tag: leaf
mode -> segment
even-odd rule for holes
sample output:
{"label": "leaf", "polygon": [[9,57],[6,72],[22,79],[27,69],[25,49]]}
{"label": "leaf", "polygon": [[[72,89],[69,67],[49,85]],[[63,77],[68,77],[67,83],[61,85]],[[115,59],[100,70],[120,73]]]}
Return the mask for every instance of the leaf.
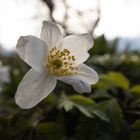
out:
{"label": "leaf", "polygon": [[104,80],[102,76],[104,75],[101,75],[99,82],[98,82],[93,86],[96,87],[99,89],[107,89],[111,87],[112,85],[112,83],[109,83],[111,82],[105,79]]}
{"label": "leaf", "polygon": [[85,118],[81,117],[79,121],[81,122],[77,125],[76,130],[76,140],[94,140],[97,134],[97,124],[98,122],[97,121],[93,119]]}
{"label": "leaf", "polygon": [[91,112],[102,120],[109,122],[109,119],[105,113],[100,110],[93,108],[91,111]]}
{"label": "leaf", "polygon": [[90,50],[91,54],[104,54],[108,52],[110,48],[108,44],[107,40],[106,40],[104,35],[102,35],[100,36],[94,40],[94,46],[91,50],[91,52]]}
{"label": "leaf", "polygon": [[132,126],[133,130],[130,135],[130,140],[139,140],[140,138],[140,120],[136,120],[134,124]]}
{"label": "leaf", "polygon": [[119,140],[116,138],[117,137],[109,133],[102,133],[102,135],[96,139],[94,140]]}
{"label": "leaf", "polygon": [[133,123],[132,128],[136,130],[140,130],[140,119],[138,120],[136,120],[134,124]]}
{"label": "leaf", "polygon": [[69,111],[69,109],[73,109],[73,107],[75,107],[85,115],[88,117],[93,118],[96,116],[105,121],[109,121],[108,117],[106,116],[104,112],[102,112],[94,107],[95,103],[91,98],[80,95],[74,95],[70,96],[62,95],[63,97],[63,102],[61,98],[60,103],[59,107],[60,106],[61,107],[65,107],[63,108],[67,111]]}
{"label": "leaf", "polygon": [[140,130],[138,131],[132,132],[130,136],[130,140],[139,140],[140,138]]}
{"label": "leaf", "polygon": [[68,111],[72,109],[74,108],[72,107],[75,107],[79,109],[82,113],[89,117],[93,117],[92,113],[89,111],[89,108],[93,106],[91,105],[94,105],[94,101],[91,99],[87,97],[85,97],[81,95],[77,95],[67,96],[63,94],[62,95],[59,102],[59,107],[61,107],[59,108],[64,107],[65,110]]}
{"label": "leaf", "polygon": [[123,88],[124,89],[128,89],[129,87],[129,81],[122,73],[118,72],[110,72],[106,74],[103,74],[101,77],[101,81],[99,85],[100,86],[107,87],[111,87],[112,85]]}
{"label": "leaf", "polygon": [[112,128],[114,132],[118,133],[120,130],[121,124],[123,121],[123,114],[121,109],[119,105],[115,99],[110,99],[112,100],[105,101],[97,104],[96,107],[96,108],[102,112],[104,112],[106,114],[110,121],[109,123],[111,128]]}
{"label": "leaf", "polygon": [[69,98],[73,103],[74,101],[74,106],[78,108],[82,113],[89,117],[93,117],[96,116],[105,121],[109,121],[108,117],[102,112],[99,110],[94,108],[94,104],[95,104],[91,98],[90,100],[90,98],[79,95],[72,95],[74,96],[70,96]]}
{"label": "leaf", "polygon": [[[135,97],[137,98],[133,101],[132,101],[131,105],[130,103],[131,108],[140,108],[140,98]],[[137,110],[132,110],[131,112],[135,112]],[[139,96],[138,95],[138,97],[139,97]],[[139,111],[137,111],[137,112],[138,112]]]}
{"label": "leaf", "polygon": [[136,85],[131,88],[131,92],[136,94],[139,95],[140,95],[140,84]]}
{"label": "leaf", "polygon": [[91,99],[91,98],[80,95],[71,95],[73,96],[69,96],[69,98],[71,101],[84,106],[89,106],[87,105],[91,106],[94,105],[95,102]]}
{"label": "leaf", "polygon": [[79,95],[71,95],[73,96],[69,96],[69,100],[73,103],[73,106],[77,108],[84,114],[89,117],[93,117],[93,114],[90,112],[92,111],[90,111],[94,104],[94,101],[91,99],[90,98]]}
{"label": "leaf", "polygon": [[74,105],[68,98],[65,94],[62,94],[59,100],[59,107],[62,108],[63,106],[66,111],[71,111],[69,110],[73,109]]}
{"label": "leaf", "polygon": [[107,91],[102,89],[103,90],[100,89],[98,91],[97,89],[93,95],[92,93],[91,97],[94,99],[107,99],[111,98],[111,94],[110,96]]}
{"label": "leaf", "polygon": [[38,124],[37,129],[41,134],[43,134],[49,138],[49,140],[60,140],[62,136],[64,136],[65,135],[62,127],[60,124],[53,122],[46,122]]}
{"label": "leaf", "polygon": [[123,122],[123,114],[121,108],[117,102],[116,100],[112,99],[111,101],[110,99],[108,112],[110,116],[111,125],[113,129],[114,128],[115,131],[118,132],[120,131],[120,127],[122,122]]}

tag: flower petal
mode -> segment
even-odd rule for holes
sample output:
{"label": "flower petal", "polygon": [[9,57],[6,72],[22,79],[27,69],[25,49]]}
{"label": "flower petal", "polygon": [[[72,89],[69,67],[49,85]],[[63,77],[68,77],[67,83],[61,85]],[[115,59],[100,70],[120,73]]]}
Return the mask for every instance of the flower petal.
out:
{"label": "flower petal", "polygon": [[60,45],[63,49],[64,48],[68,49],[71,53],[73,55],[76,57],[76,64],[79,64],[87,60],[89,56],[88,50],[93,46],[93,40],[89,34],[83,34],[79,35],[71,35],[64,38]]}
{"label": "flower petal", "polygon": [[57,79],[47,74],[46,71],[44,71],[38,72],[33,69],[31,69],[24,77],[19,86],[16,93],[15,98],[16,102],[20,107],[24,109],[28,109],[34,107],[36,105],[47,96],[48,96],[51,91],[55,88]]}
{"label": "flower petal", "polygon": [[88,66],[84,64],[80,64],[78,67],[78,72],[81,76],[86,78],[89,84],[93,84],[97,83],[97,82],[99,79],[99,77],[96,71]]}
{"label": "flower petal", "polygon": [[46,45],[43,41],[36,37],[32,36],[23,36],[19,38],[16,48],[17,52],[21,58],[22,59],[28,64],[32,67],[37,70],[39,70],[43,69],[43,62],[48,51],[46,50],[48,49]]}
{"label": "flower petal", "polygon": [[78,67],[78,75],[69,76],[65,76],[58,78],[59,80],[67,83],[72,85],[75,90],[80,93],[86,92],[89,93],[91,92],[91,88],[90,86],[91,84],[95,84],[98,80],[99,78],[97,72],[92,69],[84,64],[80,64]]}
{"label": "flower petal", "polygon": [[64,82],[73,86],[74,90],[80,93],[84,93],[85,92],[90,93],[91,92],[91,88],[90,85],[85,77],[83,77],[80,75],[76,75],[74,76],[65,76],[58,78],[60,81]]}
{"label": "flower petal", "polygon": [[54,47],[58,47],[58,46],[61,41],[63,37],[61,32],[58,26],[54,23],[50,21],[45,21],[44,20],[43,25],[41,33],[41,39],[45,41],[45,42],[48,46],[50,48]]}

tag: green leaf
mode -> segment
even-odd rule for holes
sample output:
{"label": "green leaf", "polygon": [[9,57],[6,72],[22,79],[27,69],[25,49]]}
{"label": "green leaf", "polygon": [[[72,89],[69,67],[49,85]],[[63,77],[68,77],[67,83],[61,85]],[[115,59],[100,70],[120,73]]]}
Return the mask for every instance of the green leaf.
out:
{"label": "green leaf", "polygon": [[76,103],[80,105],[86,106],[90,106],[94,105],[95,102],[91,99],[91,98],[80,95],[71,95],[73,96],[69,96],[69,98],[71,101]]}
{"label": "green leaf", "polygon": [[129,87],[129,81],[122,73],[116,72],[110,72],[101,76],[101,82],[99,84],[100,86],[107,87],[111,87],[112,85],[123,88],[124,89],[128,89]]}
{"label": "green leaf", "polygon": [[81,122],[77,125],[76,130],[76,140],[94,140],[96,138],[97,132],[97,121],[93,119],[85,118],[81,117],[79,121]]}
{"label": "green leaf", "polygon": [[62,96],[63,100],[61,99],[60,98],[60,103],[59,107],[64,107],[65,110],[68,111],[72,109],[73,109],[73,107],[77,108],[78,110],[88,117],[93,118],[96,116],[105,121],[109,121],[108,117],[106,116],[104,112],[102,112],[94,107],[95,103],[91,98],[80,95],[76,95],[68,96],[67,98],[67,96],[63,94]]}
{"label": "green leaf", "polygon": [[136,120],[134,124],[132,126],[133,131],[132,132],[130,135],[130,140],[139,140],[140,138],[140,120]]}
{"label": "green leaf", "polygon": [[130,136],[130,140],[139,140],[140,138],[140,130],[138,131],[132,132]]}
{"label": "green leaf", "polygon": [[87,97],[85,97],[81,95],[71,95],[73,96],[69,96],[69,100],[73,103],[73,106],[77,108],[84,114],[89,117],[93,117],[93,114],[90,112],[92,111],[90,111],[94,104],[94,101],[91,99]]}
{"label": "green leaf", "polygon": [[100,136],[96,139],[94,140],[119,140],[116,138],[117,137],[109,133],[102,133],[101,136]]}
{"label": "green leaf", "polygon": [[64,107],[65,110],[68,111],[72,109],[74,108],[72,107],[76,107],[77,108],[84,114],[88,117],[93,117],[92,113],[88,110],[94,105],[94,101],[91,99],[87,97],[85,97],[81,95],[77,95],[67,96],[63,94],[62,95],[59,102],[59,107],[61,107],[59,108]]}
{"label": "green leaf", "polygon": [[107,91],[102,89],[97,89],[99,90],[96,90],[94,94],[93,94],[90,96],[94,99],[107,99],[111,98],[111,94],[110,96]]}
{"label": "green leaf", "polygon": [[102,120],[109,122],[109,119],[105,113],[100,110],[93,108],[91,111],[91,112]]}
{"label": "green leaf", "polygon": [[121,128],[121,124],[123,121],[123,114],[121,108],[115,99],[110,99],[112,100],[105,101],[97,104],[96,107],[96,108],[102,112],[104,112],[106,114],[110,121],[109,122],[110,126],[113,130],[113,131],[117,133],[119,132]]}
{"label": "green leaf", "polygon": [[94,104],[95,104],[92,99],[88,98],[90,97],[86,97],[79,95],[72,95],[74,96],[70,96],[69,99],[73,102],[75,107],[76,107],[84,114],[89,117],[93,117],[96,116],[105,121],[109,121],[108,117],[101,111],[97,109],[95,109]]}
{"label": "green leaf", "polygon": [[37,128],[37,132],[38,131],[42,134],[46,135],[49,139],[50,140],[60,140],[62,136],[64,136],[65,135],[62,127],[60,124],[53,122],[46,122],[38,124]]}
{"label": "green leaf", "polygon": [[133,123],[132,128],[136,130],[140,130],[140,119],[138,120],[136,120],[134,124]]}
{"label": "green leaf", "polygon": [[91,50],[90,53],[93,54],[103,54],[107,53],[110,49],[109,45],[108,44],[107,40],[106,40],[104,35],[102,35],[100,36],[94,40],[94,46]]}
{"label": "green leaf", "polygon": [[[132,101],[130,105],[132,109],[133,108],[140,108],[140,98],[137,98],[137,96],[140,97],[137,95],[135,100]],[[139,110],[131,110],[131,112],[139,112]]]}
{"label": "green leaf", "polygon": [[68,98],[65,94],[62,94],[59,100],[59,107],[62,108],[63,108],[63,106],[66,111],[71,111],[69,110],[73,109],[74,105]]}
{"label": "green leaf", "polygon": [[131,88],[131,92],[136,94],[139,95],[140,95],[140,84],[136,85]]}

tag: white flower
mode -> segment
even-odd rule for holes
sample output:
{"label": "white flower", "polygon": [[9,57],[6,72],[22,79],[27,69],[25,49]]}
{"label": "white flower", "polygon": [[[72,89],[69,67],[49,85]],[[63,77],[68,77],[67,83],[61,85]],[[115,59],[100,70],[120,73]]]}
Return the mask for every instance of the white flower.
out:
{"label": "white flower", "polygon": [[81,93],[84,92],[91,92],[90,84],[95,84],[98,80],[98,76],[96,72],[92,69],[84,64],[83,63],[88,59],[89,55],[88,51],[93,45],[93,41],[89,34],[73,35],[68,36],[63,38],[60,30],[58,26],[54,23],[50,21],[45,21],[44,20],[40,39],[34,36],[23,36],[19,38],[17,45],[17,52],[21,58],[28,64],[33,68],[25,75],[18,88],[15,96],[16,102],[20,107],[26,109],[31,108],[38,104],[42,100],[52,92],[55,87],[58,80],[63,81],[69,84],[71,84],[76,91]]}

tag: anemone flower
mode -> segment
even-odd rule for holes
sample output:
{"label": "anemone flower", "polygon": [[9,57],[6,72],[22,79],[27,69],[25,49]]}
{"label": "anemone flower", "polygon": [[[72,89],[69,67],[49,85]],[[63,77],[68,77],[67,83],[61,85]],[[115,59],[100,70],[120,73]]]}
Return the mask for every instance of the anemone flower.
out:
{"label": "anemone flower", "polygon": [[77,35],[70,35],[63,38],[62,34],[58,26],[53,22],[49,21],[45,21],[44,20],[40,38],[34,36],[28,35],[30,36],[21,36],[18,41],[16,48],[17,52],[21,59],[23,59],[26,63],[32,67],[27,73],[19,85],[15,97],[16,102],[22,109],[28,109],[33,107],[36,105],[52,92],[55,87],[58,80],[65,82],[72,85],[75,90],[80,93],[87,92],[91,92],[91,84],[95,84],[98,80],[98,76],[96,72],[92,69],[83,63],[88,59],[89,55],[88,51],[93,45],[93,40],[88,33]]}

